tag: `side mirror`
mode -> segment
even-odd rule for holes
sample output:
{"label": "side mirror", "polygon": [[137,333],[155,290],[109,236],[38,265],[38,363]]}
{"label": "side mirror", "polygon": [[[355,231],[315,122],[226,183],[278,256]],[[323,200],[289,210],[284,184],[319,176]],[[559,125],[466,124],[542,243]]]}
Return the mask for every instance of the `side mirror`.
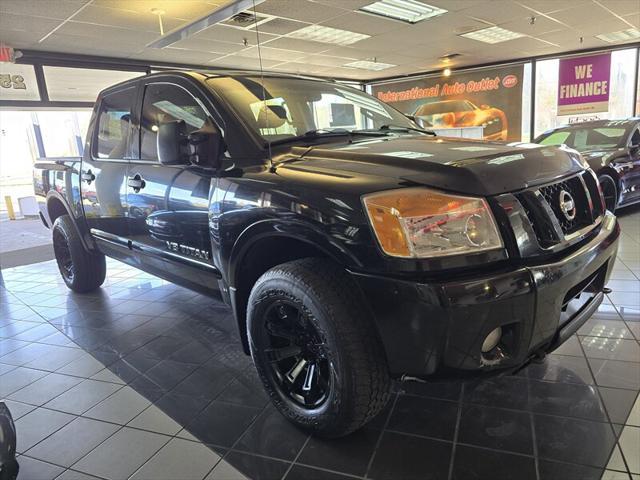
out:
{"label": "side mirror", "polygon": [[185,122],[181,120],[160,124],[157,135],[157,143],[158,159],[162,165],[182,165],[191,164],[204,167],[219,167],[223,144],[222,136],[218,129],[210,123],[206,123],[202,128],[187,135]]}
{"label": "side mirror", "polygon": [[188,135],[188,141],[189,161],[194,165],[205,167],[220,168],[220,158],[223,151],[223,140],[220,132],[212,123],[208,122],[199,130],[195,131]]}
{"label": "side mirror", "polygon": [[486,104],[483,104],[479,107],[483,110],[486,110],[491,108],[490,106]]}
{"label": "side mirror", "polygon": [[157,149],[159,162],[164,165],[174,165],[187,164],[189,160],[186,148],[187,140],[185,133],[185,121],[173,121],[159,125],[157,133]]}
{"label": "side mirror", "polygon": [[415,115],[405,114],[405,115],[407,118],[415,123],[417,123],[417,119],[416,119]]}

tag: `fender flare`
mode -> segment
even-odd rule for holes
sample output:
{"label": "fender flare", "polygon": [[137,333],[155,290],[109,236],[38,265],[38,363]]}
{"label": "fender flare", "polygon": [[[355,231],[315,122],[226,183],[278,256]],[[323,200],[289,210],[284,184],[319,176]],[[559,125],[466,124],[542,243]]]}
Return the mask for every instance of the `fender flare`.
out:
{"label": "fender flare", "polygon": [[253,223],[244,229],[233,244],[228,262],[228,283],[231,288],[236,288],[238,270],[244,257],[257,243],[266,238],[282,237],[299,241],[319,250],[337,263],[349,268],[357,268],[362,266],[361,261],[356,257],[338,241],[322,230],[308,223],[295,220],[267,219]]}
{"label": "fender flare", "polygon": [[[88,229],[84,223],[84,218],[78,218],[73,212],[66,198],[55,190],[50,190],[46,196],[46,211],[51,228],[53,228],[53,221],[49,212],[49,205],[52,200],[59,201],[62,205],[68,215],[71,217],[73,225],[77,232],[83,246],[88,251],[93,251],[97,249],[91,238]],[[82,222],[82,226],[78,224]]]}

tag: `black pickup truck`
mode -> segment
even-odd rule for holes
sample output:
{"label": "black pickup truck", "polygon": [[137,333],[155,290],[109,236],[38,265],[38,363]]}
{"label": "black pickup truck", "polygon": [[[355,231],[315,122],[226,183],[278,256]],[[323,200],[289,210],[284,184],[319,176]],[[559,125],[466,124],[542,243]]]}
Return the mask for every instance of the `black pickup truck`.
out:
{"label": "black pickup truck", "polygon": [[557,347],[581,326],[602,301],[604,287],[615,260],[619,230],[615,216],[604,208],[596,177],[575,150],[547,146],[466,141],[436,137],[378,99],[340,83],[277,74],[172,72],[149,75],[108,88],[98,96],[82,159],[39,161],[34,181],[44,223],[52,228],[56,258],[65,283],[77,293],[99,288],[105,278],[105,254],[186,287],[220,296],[233,311],[246,353],[250,355],[275,405],[289,420],[325,436],[340,436],[359,428],[383,408],[390,395],[391,379],[445,378],[511,371]]}

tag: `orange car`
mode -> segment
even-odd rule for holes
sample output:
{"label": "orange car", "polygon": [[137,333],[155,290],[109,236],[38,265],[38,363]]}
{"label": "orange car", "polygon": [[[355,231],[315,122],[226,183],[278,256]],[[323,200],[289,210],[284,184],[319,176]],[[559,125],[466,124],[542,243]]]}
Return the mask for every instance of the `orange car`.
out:
{"label": "orange car", "polygon": [[506,141],[508,133],[506,114],[501,110],[487,105],[478,106],[467,100],[448,100],[421,104],[412,115],[426,127],[452,128],[457,127],[484,127],[483,136],[484,140],[491,140]]}

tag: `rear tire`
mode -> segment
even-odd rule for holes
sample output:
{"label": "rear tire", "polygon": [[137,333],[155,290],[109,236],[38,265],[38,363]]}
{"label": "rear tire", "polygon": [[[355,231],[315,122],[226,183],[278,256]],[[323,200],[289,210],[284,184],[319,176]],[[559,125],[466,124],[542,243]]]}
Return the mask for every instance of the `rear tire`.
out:
{"label": "rear tire", "polygon": [[615,212],[618,202],[618,191],[616,182],[610,175],[605,174],[598,176],[598,180],[603,193],[606,209],[612,212]]}
{"label": "rear tire", "polygon": [[55,220],[52,230],[54,251],[59,270],[66,285],[75,292],[82,293],[93,291],[102,285],[106,276],[106,265],[105,256],[100,253],[87,252],[82,243],[70,215],[62,215]]}
{"label": "rear tire", "polygon": [[361,295],[352,280],[344,270],[323,259],[308,258],[290,262],[274,267],[259,278],[251,291],[247,311],[247,327],[251,354],[259,375],[276,408],[291,422],[324,437],[340,437],[359,429],[383,409],[390,397],[390,383],[384,351]]}

